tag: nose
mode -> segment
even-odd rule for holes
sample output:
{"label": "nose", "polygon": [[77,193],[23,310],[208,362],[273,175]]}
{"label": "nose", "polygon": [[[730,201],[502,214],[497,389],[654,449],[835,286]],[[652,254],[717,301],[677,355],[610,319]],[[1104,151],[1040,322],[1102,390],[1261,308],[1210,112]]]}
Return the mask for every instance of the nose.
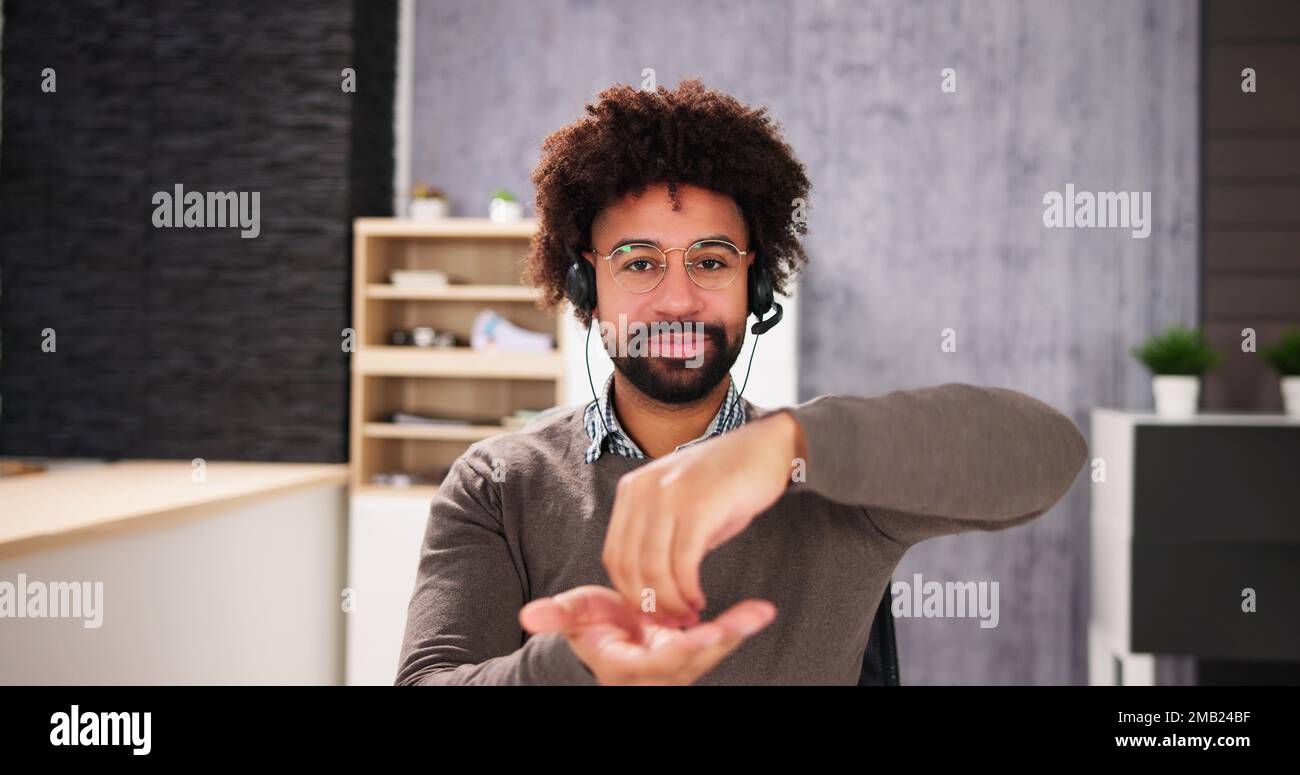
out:
{"label": "nose", "polygon": [[652,292],[654,296],[652,310],[657,317],[669,320],[686,320],[701,310],[702,300],[700,296],[701,290],[689,276],[682,260],[680,251],[669,254],[667,271],[660,283]]}

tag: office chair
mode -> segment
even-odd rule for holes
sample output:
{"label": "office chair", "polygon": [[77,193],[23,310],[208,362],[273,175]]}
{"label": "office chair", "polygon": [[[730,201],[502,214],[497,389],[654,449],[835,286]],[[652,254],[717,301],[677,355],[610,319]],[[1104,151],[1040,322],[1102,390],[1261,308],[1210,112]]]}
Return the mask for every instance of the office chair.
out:
{"label": "office chair", "polygon": [[867,647],[864,653],[862,666],[857,686],[900,686],[894,623],[891,607],[890,583],[886,584],[884,593],[873,620]]}

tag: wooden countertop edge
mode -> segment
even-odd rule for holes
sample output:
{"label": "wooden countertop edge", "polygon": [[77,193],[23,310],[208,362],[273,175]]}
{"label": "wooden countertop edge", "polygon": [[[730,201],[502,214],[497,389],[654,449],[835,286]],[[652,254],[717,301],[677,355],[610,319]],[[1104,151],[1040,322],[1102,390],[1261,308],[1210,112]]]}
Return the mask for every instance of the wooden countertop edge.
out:
{"label": "wooden countertop edge", "polygon": [[118,518],[45,533],[37,533],[15,538],[0,538],[0,560],[89,540],[116,537],[146,530],[169,527],[215,515],[263,500],[317,487],[337,485],[346,491],[349,477],[347,464],[320,464],[326,466],[336,466],[337,470],[327,474],[216,499],[169,508],[161,508],[126,514]]}

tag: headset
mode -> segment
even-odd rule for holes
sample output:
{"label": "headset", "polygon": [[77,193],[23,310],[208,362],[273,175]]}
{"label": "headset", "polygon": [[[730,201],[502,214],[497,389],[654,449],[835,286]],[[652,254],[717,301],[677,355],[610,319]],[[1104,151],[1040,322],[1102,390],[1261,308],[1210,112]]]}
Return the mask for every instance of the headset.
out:
{"label": "headset", "polygon": [[[737,406],[747,384],[757,343],[757,338],[779,323],[783,316],[782,306],[775,301],[771,275],[765,267],[759,267],[756,260],[748,267],[748,309],[758,320],[751,327],[751,331],[756,337],[747,367],[746,376],[738,396]],[[580,256],[574,248],[565,246],[572,261],[567,273],[566,296],[575,307],[592,315],[596,307],[596,276],[594,267]],[[591,375],[589,356],[589,340],[592,326],[589,322],[584,350],[588,379],[594,401],[599,405]],[[608,437],[609,431],[601,412],[601,422]],[[775,311],[771,317],[763,319],[764,315],[774,307]]]}

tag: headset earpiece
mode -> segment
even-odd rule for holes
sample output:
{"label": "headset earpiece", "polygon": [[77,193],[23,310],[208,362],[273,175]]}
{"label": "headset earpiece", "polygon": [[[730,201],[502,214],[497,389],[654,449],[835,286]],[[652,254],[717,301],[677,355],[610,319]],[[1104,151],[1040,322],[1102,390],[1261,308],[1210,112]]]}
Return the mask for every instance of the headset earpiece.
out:
{"label": "headset earpiece", "polygon": [[593,312],[596,306],[596,280],[594,270],[590,263],[584,260],[574,248],[565,246],[572,261],[566,277],[566,290],[569,301],[579,310],[589,313]]}
{"label": "headset earpiece", "polygon": [[[759,319],[751,328],[751,332],[757,336],[764,333],[781,321],[783,314],[782,306],[774,300],[774,293],[770,275],[766,269],[761,267],[755,262],[750,265],[748,272],[748,290],[749,310]],[[770,318],[764,321],[763,317],[772,307],[776,310],[775,314]]]}
{"label": "headset earpiece", "polygon": [[767,313],[773,302],[773,292],[770,277],[767,271],[755,262],[748,267],[748,303],[750,312],[760,319]]}

